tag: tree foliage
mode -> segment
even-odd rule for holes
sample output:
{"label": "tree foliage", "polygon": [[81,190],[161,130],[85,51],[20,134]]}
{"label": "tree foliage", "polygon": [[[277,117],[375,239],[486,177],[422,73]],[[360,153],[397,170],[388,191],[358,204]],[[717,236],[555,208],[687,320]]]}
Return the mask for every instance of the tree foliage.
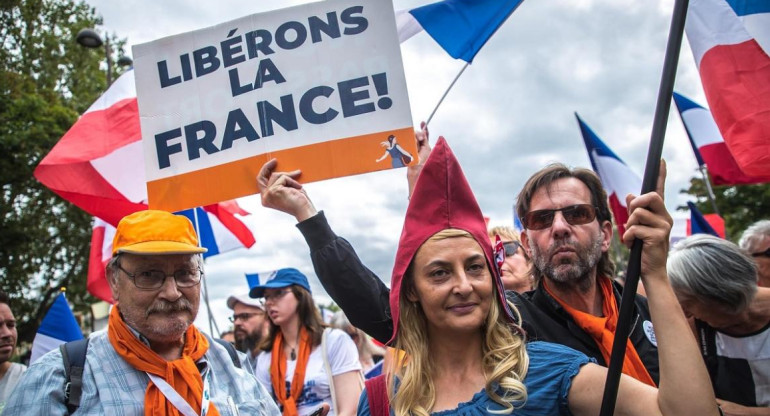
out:
{"label": "tree foliage", "polygon": [[88,50],[74,42],[79,29],[96,27],[102,21],[91,6],[69,0],[5,0],[0,3],[0,102],[0,175],[2,186],[2,203],[0,207],[0,287],[10,295],[19,326],[19,341],[31,341],[43,316],[61,287],[68,287],[68,301],[74,303],[76,310],[86,311],[95,300],[85,290],[92,219],[86,213],[62,199],[46,188],[33,177],[34,169],[61,137],[106,87],[106,75],[99,65],[106,65],[104,49]]}
{"label": "tree foliage", "polygon": [[[713,186],[716,205],[720,215],[724,219],[727,239],[737,242],[742,232],[750,225],[758,220],[770,218],[770,184],[759,184],[757,185],[723,186]],[[707,189],[702,178],[695,177],[690,180],[690,187],[679,192],[692,195],[696,206],[703,214],[714,213],[714,209],[708,197]],[[688,210],[688,206],[679,206],[678,210]]]}

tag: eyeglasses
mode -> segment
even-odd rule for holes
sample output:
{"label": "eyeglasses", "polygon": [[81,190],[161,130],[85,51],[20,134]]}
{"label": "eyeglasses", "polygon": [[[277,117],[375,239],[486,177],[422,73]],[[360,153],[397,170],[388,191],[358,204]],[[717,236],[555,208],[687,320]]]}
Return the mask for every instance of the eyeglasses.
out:
{"label": "eyeglasses", "polygon": [[264,315],[264,312],[256,312],[252,313],[245,313],[235,314],[232,316],[228,318],[231,323],[235,323],[237,321],[244,321],[244,322],[250,319],[251,319],[251,317],[260,315]]}
{"label": "eyeglasses", "polygon": [[761,252],[751,253],[751,256],[756,258],[757,257],[766,257],[770,258],[770,248],[769,248],[764,251]]}
{"label": "eyeglasses", "polygon": [[579,225],[588,224],[596,218],[596,211],[595,207],[589,204],[579,204],[565,207],[558,209],[551,209],[531,211],[522,217],[522,222],[526,229],[533,230],[539,230],[551,227],[557,211],[561,211],[564,218],[570,225]]}
{"label": "eyeglasses", "polygon": [[291,289],[289,288],[285,288],[278,291],[276,291],[270,294],[265,293],[264,296],[265,302],[272,301],[276,301],[291,291]]}
{"label": "eyeglasses", "polygon": [[517,252],[519,247],[521,247],[521,244],[517,241],[507,241],[509,242],[504,242],[502,243],[504,248],[505,255],[506,257],[510,257],[514,256]]}
{"label": "eyeglasses", "polygon": [[158,270],[152,270],[140,271],[132,274],[127,271],[118,263],[117,268],[130,277],[137,288],[145,290],[156,290],[161,288],[164,284],[167,277],[173,277],[177,286],[181,288],[186,288],[193,287],[199,284],[203,273],[200,268],[192,269],[178,269],[168,276],[165,272]]}

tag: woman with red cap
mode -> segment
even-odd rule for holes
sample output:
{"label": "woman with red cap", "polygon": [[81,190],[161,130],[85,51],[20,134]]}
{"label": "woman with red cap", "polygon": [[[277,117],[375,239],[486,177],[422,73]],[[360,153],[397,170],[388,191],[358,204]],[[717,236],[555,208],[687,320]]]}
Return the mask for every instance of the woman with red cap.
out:
{"label": "woman with red cap", "polygon": [[[394,329],[390,344],[406,352],[406,357],[393,373],[369,382],[359,404],[358,415],[384,416],[392,411],[395,416],[438,414],[442,416],[512,413],[519,415],[594,415],[599,413],[607,369],[594,364],[584,354],[564,346],[542,342],[526,342],[525,333],[517,326],[516,309],[505,302],[503,286],[481,212],[456,160],[445,142],[440,139],[420,174],[408,208],[392,274],[390,298]],[[676,414],[719,415],[703,362],[699,361],[697,345],[691,337],[681,337],[688,327],[664,273],[660,276],[646,276],[645,283],[656,285],[655,311],[665,311],[665,316],[652,316],[668,322],[656,322],[661,366],[661,390],[656,389],[624,375],[621,379],[615,414],[641,415]]]}

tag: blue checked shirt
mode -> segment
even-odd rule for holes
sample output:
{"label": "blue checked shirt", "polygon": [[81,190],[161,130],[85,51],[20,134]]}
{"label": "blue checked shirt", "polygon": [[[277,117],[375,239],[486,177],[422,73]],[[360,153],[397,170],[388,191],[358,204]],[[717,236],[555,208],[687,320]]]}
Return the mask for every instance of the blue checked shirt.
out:
{"label": "blue checked shirt", "polygon": [[[106,330],[96,332],[90,337],[83,377],[82,397],[76,415],[130,415],[143,416],[145,393],[149,379],[146,373],[135,369],[119,356],[110,343]],[[280,416],[280,412],[265,388],[256,380],[250,365],[245,365],[247,360],[244,354],[240,354],[242,365],[241,369],[235,367],[227,351],[216,342],[210,342],[209,351],[196,363],[202,374],[211,371],[211,402],[222,416],[239,415],[271,415]],[[30,366],[9,398],[2,415],[68,415],[64,396],[65,374],[61,353],[58,348],[42,357]]]}

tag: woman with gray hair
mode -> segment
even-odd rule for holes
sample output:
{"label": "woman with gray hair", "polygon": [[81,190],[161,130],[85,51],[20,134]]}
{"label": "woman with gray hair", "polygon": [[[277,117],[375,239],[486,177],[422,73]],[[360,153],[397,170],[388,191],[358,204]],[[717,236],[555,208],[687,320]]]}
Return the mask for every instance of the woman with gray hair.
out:
{"label": "woman with gray hair", "polygon": [[748,253],[753,258],[757,265],[758,269],[758,285],[761,287],[770,287],[770,220],[760,220],[749,226],[743,233],[739,241],[740,247]]}
{"label": "woman with gray hair", "polygon": [[716,394],[726,414],[770,414],[770,386],[766,385],[770,377],[770,309],[762,306],[770,297],[770,290],[757,288],[757,268],[753,260],[746,253],[733,243],[710,235],[700,234],[688,237],[676,244],[669,255],[667,267],[672,286],[686,315],[694,319],[695,330]]}

